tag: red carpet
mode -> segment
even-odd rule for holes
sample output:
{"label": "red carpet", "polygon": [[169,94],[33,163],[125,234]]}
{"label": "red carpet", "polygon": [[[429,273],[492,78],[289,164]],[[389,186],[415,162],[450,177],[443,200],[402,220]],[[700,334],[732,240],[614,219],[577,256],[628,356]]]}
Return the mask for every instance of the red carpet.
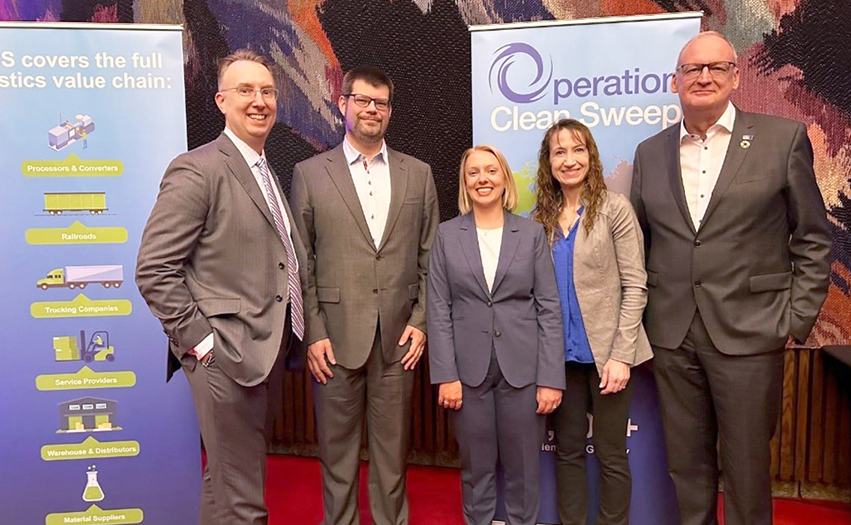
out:
{"label": "red carpet", "polygon": [[[270,454],[268,462],[267,501],[271,516],[270,525],[318,525],[322,520],[321,479],[319,462],[315,459]],[[460,481],[457,469],[411,466],[408,470],[408,488],[411,525],[464,525],[461,515]],[[792,499],[774,499],[775,525],[848,525],[851,521],[851,505]],[[371,524],[368,507],[366,465],[362,465],[359,497],[361,512],[361,525]]]}

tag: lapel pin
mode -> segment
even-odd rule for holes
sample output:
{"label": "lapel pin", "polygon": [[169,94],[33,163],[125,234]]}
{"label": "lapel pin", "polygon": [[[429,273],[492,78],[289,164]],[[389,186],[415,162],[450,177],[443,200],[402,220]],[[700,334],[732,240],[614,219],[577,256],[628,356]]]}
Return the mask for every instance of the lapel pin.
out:
{"label": "lapel pin", "polygon": [[740,147],[744,149],[746,149],[750,147],[751,146],[751,142],[749,140],[743,139],[740,143]]}

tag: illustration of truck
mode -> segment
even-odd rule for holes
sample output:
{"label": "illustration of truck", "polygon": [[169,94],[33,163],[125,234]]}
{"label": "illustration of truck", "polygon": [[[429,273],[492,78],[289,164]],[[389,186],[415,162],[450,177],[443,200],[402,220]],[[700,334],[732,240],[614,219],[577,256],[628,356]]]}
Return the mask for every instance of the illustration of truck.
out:
{"label": "illustration of truck", "polygon": [[98,283],[107,288],[113,287],[118,288],[123,282],[123,265],[95,265],[93,266],[68,266],[51,270],[44,278],[37,281],[36,286],[43,290],[56,287],[78,288],[83,289],[89,284]]}
{"label": "illustration of truck", "polygon": [[109,343],[109,333],[103,329],[92,334],[91,338],[87,345],[85,331],[81,330],[79,336],[79,347],[76,336],[53,336],[53,345],[56,361],[75,361],[82,360],[85,362],[99,361],[98,362],[115,360],[114,349]]}
{"label": "illustration of truck", "polygon": [[106,206],[106,198],[104,192],[91,192],[87,193],[77,192],[67,192],[65,193],[44,193],[44,211],[52,215],[60,215],[64,212],[84,212],[88,211],[91,214],[101,214],[108,209]]}

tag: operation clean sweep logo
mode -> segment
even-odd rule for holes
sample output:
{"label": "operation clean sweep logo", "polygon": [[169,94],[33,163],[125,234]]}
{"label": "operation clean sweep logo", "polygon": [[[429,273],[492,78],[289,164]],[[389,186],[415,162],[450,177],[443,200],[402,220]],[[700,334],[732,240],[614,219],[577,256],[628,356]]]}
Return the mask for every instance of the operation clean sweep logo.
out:
{"label": "operation clean sweep logo", "polygon": [[[495,80],[498,89],[507,100],[520,104],[530,103],[541,99],[546,93],[552,78],[552,58],[546,68],[541,56],[535,48],[528,44],[516,42],[503,46],[495,52],[496,56],[491,66],[489,74],[489,83],[492,93],[494,90],[493,85]],[[520,61],[524,55],[533,62],[535,67],[535,74],[531,82],[523,82],[522,74],[513,76],[512,81],[518,81],[517,77],[521,77],[519,83],[527,85],[521,87],[524,92],[516,92],[509,84],[509,72],[520,56]],[[547,73],[544,80],[545,68]]]}
{"label": "operation clean sweep logo", "polygon": [[[494,106],[490,116],[490,125],[497,132],[545,129],[560,118],[575,118],[588,126],[655,125],[663,129],[681,120],[681,110],[677,104],[626,105],[630,97],[670,93],[670,80],[674,73],[644,73],[637,67],[595,76],[556,76],[552,56],[544,56],[532,45],[522,42],[513,42],[496,49],[488,74],[488,84],[491,92],[505,99],[509,104]],[[549,108],[534,111],[520,107],[529,104],[552,104]],[[566,106],[574,108],[579,104],[576,116]],[[606,104],[611,99],[615,105]]]}

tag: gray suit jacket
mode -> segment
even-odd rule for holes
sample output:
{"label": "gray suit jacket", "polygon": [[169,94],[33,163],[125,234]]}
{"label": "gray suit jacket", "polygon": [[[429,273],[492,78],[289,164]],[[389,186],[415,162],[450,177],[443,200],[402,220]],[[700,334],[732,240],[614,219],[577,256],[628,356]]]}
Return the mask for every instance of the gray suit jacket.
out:
{"label": "gray suit jacket", "polygon": [[[144,231],[137,262],[136,281],[142,295],[168,335],[172,354],[188,366],[195,367],[197,359],[185,352],[198,345],[212,330],[217,363],[236,382],[245,386],[254,386],[266,378],[282,349],[288,292],[286,253],[261,190],[240,152],[228,137],[222,134],[214,141],[175,158],[166,170],[157,199]],[[291,235],[298,260],[301,283],[304,289],[307,264],[304,249],[297,230],[293,226]],[[288,341],[295,346],[291,351],[301,352],[303,346],[294,336]],[[295,225],[286,199],[282,199],[291,224]]]}
{"label": "gray suit jacket", "polygon": [[467,386],[478,387],[485,378],[494,348],[503,377],[514,387],[519,388],[532,384],[561,389],[565,389],[563,330],[558,292],[550,249],[542,226],[535,222],[506,212],[502,241],[492,292],[487,291],[473,213],[462,215],[440,225],[431,257],[428,303],[429,360],[431,382],[435,384],[459,380]]}
{"label": "gray suit jacket", "polygon": [[374,246],[341,145],[297,164],[293,173],[291,199],[297,225],[305,242],[308,261],[308,289],[304,299],[308,322],[308,344],[329,337],[339,365],[353,370],[366,362],[374,340],[379,319],[384,360],[389,363],[401,360],[410,345],[401,347],[397,344],[407,324],[426,331],[425,306],[429,251],[434,240],[439,219],[437,196],[430,167],[417,159],[388,148],[391,184],[391,199],[387,221],[380,246]]}
{"label": "gray suit jacket", "polygon": [[605,363],[611,358],[636,366],[652,358],[652,351],[641,320],[647,300],[646,273],[644,267],[644,254],[643,237],[631,205],[626,197],[608,190],[590,233],[580,221],[575,238],[573,280],[585,329],[598,372],[601,376]]}
{"label": "gray suit jacket", "polygon": [[679,164],[679,123],[640,143],[635,154],[631,199],[645,235],[649,294],[645,320],[651,344],[672,350],[682,343],[697,308],[715,346],[728,355],[749,355],[783,347],[789,334],[804,342],[814,323],[828,287],[831,240],[824,205],[814,178],[812,149],[803,124],[780,118],[737,111],[731,142],[716,185],[699,229],[694,229],[686,203]]}

